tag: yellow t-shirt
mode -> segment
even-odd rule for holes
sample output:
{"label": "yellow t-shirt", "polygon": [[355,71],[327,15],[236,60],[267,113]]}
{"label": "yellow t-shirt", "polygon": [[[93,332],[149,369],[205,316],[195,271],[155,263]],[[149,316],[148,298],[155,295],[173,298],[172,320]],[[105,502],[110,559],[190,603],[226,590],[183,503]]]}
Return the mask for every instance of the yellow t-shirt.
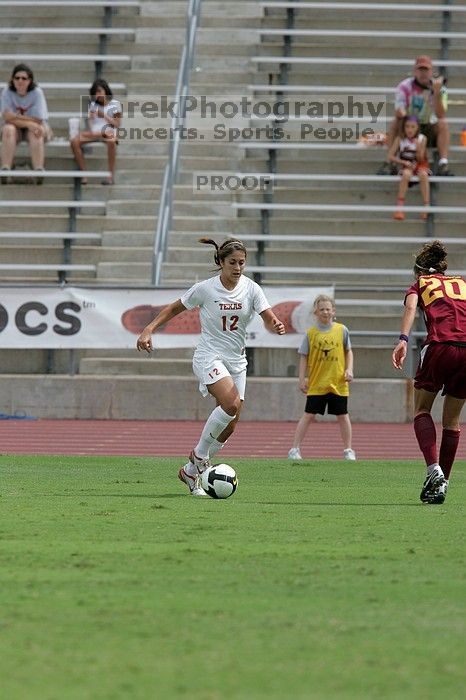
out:
{"label": "yellow t-shirt", "polygon": [[[343,324],[334,322],[328,330],[322,330],[314,326],[308,329],[307,336],[309,346],[307,372],[308,376],[308,388],[307,395],[323,395],[331,393],[341,396],[349,396],[349,386],[344,377],[345,367],[345,349],[344,340],[346,328]],[[348,350],[350,345],[348,339]]]}

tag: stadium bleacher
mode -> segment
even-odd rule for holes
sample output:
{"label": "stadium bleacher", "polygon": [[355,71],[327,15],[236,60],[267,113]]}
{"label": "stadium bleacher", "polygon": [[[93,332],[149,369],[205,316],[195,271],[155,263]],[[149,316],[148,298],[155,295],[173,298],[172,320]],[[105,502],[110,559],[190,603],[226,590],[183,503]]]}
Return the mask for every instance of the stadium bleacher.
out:
{"label": "stadium bleacher", "polygon": [[[389,347],[383,331],[396,333],[401,292],[409,281],[412,252],[429,233],[419,220],[416,193],[409,199],[408,218],[403,224],[390,220],[396,193],[396,179],[374,176],[383,151],[350,143],[285,142],[266,140],[182,142],[179,179],[173,190],[172,224],[161,276],[166,287],[184,286],[211,274],[212,265],[196,238],[207,233],[220,240],[231,234],[248,241],[250,273],[270,284],[336,282],[336,296],[355,335],[356,363],[360,378],[395,378],[381,349]],[[47,172],[40,193],[34,186],[17,184],[0,187],[0,219],[5,235],[0,237],[5,263],[43,265],[89,265],[89,271],[73,270],[70,279],[101,285],[150,285],[156,215],[168,143],[123,140],[119,146],[116,185],[104,190],[91,182],[74,205],[73,163],[67,140],[67,119],[80,113],[79,95],[86,94],[99,64],[118,97],[128,100],[149,94],[173,94],[184,35],[186,2],[47,2],[14,2],[0,5],[4,40],[0,60],[6,81],[15,56],[27,58],[47,96],[55,138],[47,146]],[[410,74],[415,54],[428,52],[449,75],[450,108],[448,113],[452,131],[451,166],[457,176],[444,182],[433,177],[437,197],[432,210],[435,235],[447,236],[460,268],[464,268],[463,191],[466,174],[464,152],[458,141],[466,87],[463,80],[465,16],[455,5],[448,30],[442,26],[444,6],[434,2],[420,11],[408,52],[404,40],[413,27],[409,11],[393,13],[395,3],[283,3],[243,1],[232,4],[204,0],[191,81],[192,94],[258,99],[271,102],[286,97],[387,94],[387,110],[392,109],[390,91],[401,78]],[[193,175],[199,171],[246,174],[272,173],[277,180],[267,200],[259,193],[193,194]],[[77,352],[75,359],[81,373],[146,373],[135,353],[109,350]],[[291,376],[296,366],[296,351],[257,350],[252,374],[280,377]],[[159,352],[151,372],[169,375],[176,359],[176,372],[190,372],[189,351]],[[106,170],[105,150],[93,144],[86,157],[93,174]],[[380,32],[389,13],[394,36],[379,37],[375,48],[362,32]],[[19,6],[28,7],[28,17],[23,34],[13,16]],[[245,119],[240,127],[267,126],[274,120]],[[0,279],[22,280],[18,270],[0,270]],[[72,241],[72,262],[63,262],[64,241]],[[56,352],[56,368],[66,366],[66,361]],[[371,303],[376,295],[384,305],[382,310]],[[454,40],[445,54],[446,33]],[[61,271],[44,269],[49,279]],[[70,233],[69,216],[78,212]],[[385,264],[392,277],[379,275]],[[24,269],[22,279],[29,280],[30,270]],[[19,151],[20,176],[24,151]],[[345,42],[338,35],[345,27]],[[111,15],[103,8],[112,4]],[[23,209],[13,202],[23,200]]]}
{"label": "stadium bleacher", "polygon": [[[392,116],[394,87],[402,78],[411,75],[415,55],[429,52],[438,68],[448,72],[449,107],[448,118],[452,135],[450,161],[457,178],[431,178],[434,194],[428,227],[418,219],[421,208],[415,190],[407,203],[408,218],[401,226],[390,219],[396,203],[396,180],[374,176],[384,150],[355,143],[305,142],[293,137],[293,123],[299,128],[300,119],[275,120],[274,116],[254,117],[243,126],[286,125],[291,141],[262,138],[238,140],[228,146],[224,142],[183,146],[180,183],[175,189],[173,225],[163,275],[168,283],[182,282],[191,271],[180,263],[184,251],[192,263],[192,279],[209,274],[204,254],[194,243],[203,228],[221,235],[244,236],[250,246],[250,270],[266,284],[305,283],[315,279],[336,283],[337,300],[363,304],[378,294],[395,303],[411,278],[411,255],[428,235],[448,236],[460,269],[465,269],[466,260],[462,251],[464,204],[465,149],[459,143],[459,132],[464,122],[464,64],[465,16],[460,7],[453,11],[448,29],[442,24],[446,7],[440,4],[390,3],[264,3],[259,27],[251,19],[249,29],[257,34],[256,50],[249,50],[254,79],[245,84],[246,95],[269,104],[285,99],[330,99],[330,95],[384,95],[387,99],[387,116]],[[204,202],[188,203],[184,197],[191,173],[196,169],[196,154],[212,172],[228,170],[239,162],[238,176],[271,172],[275,178],[273,193],[233,193],[229,199],[238,216],[233,222],[225,207],[226,198],[218,197],[210,209]],[[361,368],[368,342],[363,332],[374,324],[374,311],[368,303],[366,316],[359,316],[355,332],[362,332],[356,343],[356,364]],[[207,36],[198,49],[199,74],[193,75],[193,86],[206,85],[206,69],[219,70],[208,58]],[[372,365],[373,376],[394,376],[381,352],[377,369]],[[382,260],[392,274],[392,288],[387,290],[387,275],[380,274]],[[364,267],[352,262],[360,258],[368,267],[366,286],[360,284]],[[389,321],[394,337],[399,327],[396,316]],[[344,308],[351,318],[351,305]],[[239,94],[233,86],[230,94]],[[409,53],[405,47],[409,36]]]}

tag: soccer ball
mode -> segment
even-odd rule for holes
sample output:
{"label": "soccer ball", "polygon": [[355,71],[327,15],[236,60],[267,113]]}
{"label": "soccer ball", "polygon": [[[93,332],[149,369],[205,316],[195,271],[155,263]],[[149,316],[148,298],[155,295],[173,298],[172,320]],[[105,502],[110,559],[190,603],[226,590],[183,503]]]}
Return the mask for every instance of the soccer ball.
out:
{"label": "soccer ball", "polygon": [[210,467],[203,472],[201,476],[201,485],[208,495],[217,499],[224,499],[230,497],[236,490],[238,482],[237,476],[235,470],[230,466],[226,464],[218,464]]}

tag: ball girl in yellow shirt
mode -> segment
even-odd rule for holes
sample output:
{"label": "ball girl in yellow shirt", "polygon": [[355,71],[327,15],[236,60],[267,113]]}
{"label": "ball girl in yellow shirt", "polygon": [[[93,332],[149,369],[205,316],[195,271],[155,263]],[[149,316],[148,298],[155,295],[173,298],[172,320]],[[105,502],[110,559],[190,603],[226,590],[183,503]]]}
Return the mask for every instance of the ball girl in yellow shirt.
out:
{"label": "ball girl in yellow shirt", "polygon": [[296,427],[293,445],[288,454],[289,459],[295,461],[302,459],[300,445],[311,423],[316,421],[316,414],[324,415],[326,408],[328,414],[336,416],[339,425],[343,446],[343,455],[345,460],[356,460],[356,455],[351,445],[352,437],[352,428],[348,412],[349,383],[353,380],[353,356],[348,329],[342,324],[335,322],[335,301],[327,295],[320,295],[315,299],[313,307],[316,323],[308,329],[298,351],[300,355],[299,368],[299,388],[307,396],[305,410]]}

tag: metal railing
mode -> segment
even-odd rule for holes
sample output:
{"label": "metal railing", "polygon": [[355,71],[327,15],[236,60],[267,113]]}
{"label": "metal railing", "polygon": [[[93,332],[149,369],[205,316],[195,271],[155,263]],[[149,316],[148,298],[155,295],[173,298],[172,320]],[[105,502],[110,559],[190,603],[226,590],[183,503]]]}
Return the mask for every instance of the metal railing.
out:
{"label": "metal railing", "polygon": [[175,93],[176,113],[171,122],[171,139],[167,164],[165,168],[161,193],[155,239],[154,243],[151,282],[154,287],[159,287],[161,283],[162,271],[162,265],[165,259],[172,218],[173,188],[178,178],[179,154],[182,134],[186,120],[186,102],[189,92],[190,75],[194,60],[196,36],[200,20],[202,0],[190,0],[188,9],[186,27],[186,37],[181,57]]}

